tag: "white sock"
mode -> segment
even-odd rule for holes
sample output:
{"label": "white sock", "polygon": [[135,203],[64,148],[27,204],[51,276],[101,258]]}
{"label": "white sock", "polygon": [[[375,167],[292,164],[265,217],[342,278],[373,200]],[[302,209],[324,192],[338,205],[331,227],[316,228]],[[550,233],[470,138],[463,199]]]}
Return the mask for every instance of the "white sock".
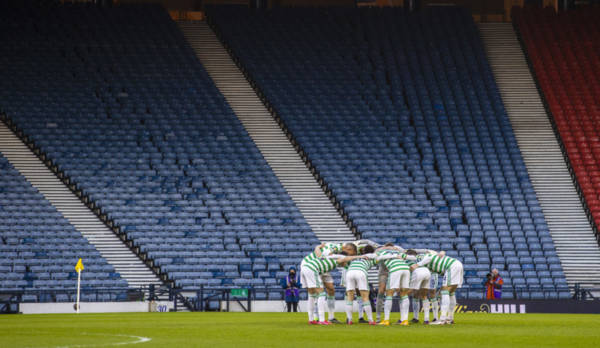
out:
{"label": "white sock", "polygon": [[432,305],[433,319],[437,321],[439,317],[439,301],[437,297],[432,299]]}
{"label": "white sock", "polygon": [[346,300],[346,304],[345,308],[348,322],[349,321],[352,321],[353,307],[353,301]]}
{"label": "white sock", "polygon": [[430,304],[429,299],[426,298],[422,300],[423,302],[424,321],[425,322],[429,322],[429,316]]}
{"label": "white sock", "polygon": [[454,316],[454,310],[456,306],[456,297],[454,292],[449,294],[449,307],[448,318],[449,320],[453,320]]}
{"label": "white sock", "polygon": [[402,296],[401,299],[400,305],[401,317],[401,321],[405,321],[408,320],[408,316],[410,303],[408,296]]}
{"label": "white sock", "polygon": [[389,321],[390,319],[390,315],[392,307],[393,299],[393,297],[391,296],[387,296],[385,297],[384,310],[384,320]]}
{"label": "white sock", "polygon": [[376,303],[376,315],[377,321],[380,321],[381,319],[381,314],[384,310],[384,306],[386,299],[385,295],[383,294],[379,294],[378,292]]}
{"label": "white sock", "polygon": [[358,308],[358,315],[359,319],[363,318],[364,312],[364,306],[363,299],[360,297],[357,298]]}
{"label": "white sock", "polygon": [[315,304],[316,300],[316,295],[309,294],[308,301],[308,310],[307,308],[308,314],[308,320],[310,321],[314,321]]}
{"label": "white sock", "polygon": [[335,314],[335,296],[333,296],[327,295],[327,299],[328,315],[328,320],[332,320],[334,318]]}
{"label": "white sock", "polygon": [[325,312],[326,300],[326,296],[324,292],[320,294],[317,301],[318,315],[320,323],[325,321]]}
{"label": "white sock", "polygon": [[442,291],[441,294],[441,311],[440,320],[444,322],[447,318],[448,313],[450,304],[449,292],[447,291]]}
{"label": "white sock", "polygon": [[373,321],[372,309],[370,303],[368,303],[364,305],[364,311],[366,312],[369,323]]}
{"label": "white sock", "polygon": [[420,299],[416,297],[413,297],[412,301],[413,307],[413,318],[418,320],[419,319],[420,305]]}

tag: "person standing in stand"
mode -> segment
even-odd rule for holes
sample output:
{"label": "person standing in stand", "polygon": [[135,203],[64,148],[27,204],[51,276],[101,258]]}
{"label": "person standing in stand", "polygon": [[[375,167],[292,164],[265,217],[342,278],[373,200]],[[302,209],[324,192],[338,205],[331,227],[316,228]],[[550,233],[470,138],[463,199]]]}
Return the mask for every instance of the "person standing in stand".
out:
{"label": "person standing in stand", "polygon": [[501,278],[497,269],[492,269],[491,273],[487,273],[485,285],[486,291],[486,299],[490,300],[501,299],[502,293],[503,279]]}
{"label": "person standing in stand", "polygon": [[502,295],[502,293],[503,279],[500,277],[498,269],[493,269],[491,273],[492,273],[492,280],[494,296],[495,299],[501,299]]}
{"label": "person standing in stand", "polygon": [[300,276],[297,272],[296,267],[290,267],[288,272],[289,272],[285,279],[282,279],[283,286],[285,290],[285,300],[287,307],[287,312],[292,312],[290,311],[296,312],[298,311],[299,293],[299,289],[301,286],[300,280]]}

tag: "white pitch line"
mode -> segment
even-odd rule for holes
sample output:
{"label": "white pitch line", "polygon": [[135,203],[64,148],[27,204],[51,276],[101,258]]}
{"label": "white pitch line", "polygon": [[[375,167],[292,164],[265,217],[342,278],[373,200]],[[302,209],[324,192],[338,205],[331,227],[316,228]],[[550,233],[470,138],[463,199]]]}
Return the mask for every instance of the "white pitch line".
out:
{"label": "white pitch line", "polygon": [[135,341],[131,341],[121,342],[102,344],[80,345],[58,346],[55,348],[71,348],[92,347],[115,346],[135,344],[144,343],[151,341],[151,338],[147,337],[130,335],[106,334],[92,334],[84,333],[81,335],[98,335],[105,336],[122,337],[126,337],[138,339]]}
{"label": "white pitch line", "polygon": [[149,337],[139,336],[121,335],[114,335],[117,336],[134,337],[138,339],[138,340],[134,342],[130,342],[114,343],[111,345],[116,346],[121,346],[125,344],[135,344],[149,342],[153,340]]}
{"label": "white pitch line", "polygon": [[126,342],[118,343],[110,344],[114,346],[129,344],[134,344],[143,343],[151,341],[151,338],[147,337],[140,336],[126,335],[113,335],[115,336],[119,336],[136,338],[139,340],[132,342]]}

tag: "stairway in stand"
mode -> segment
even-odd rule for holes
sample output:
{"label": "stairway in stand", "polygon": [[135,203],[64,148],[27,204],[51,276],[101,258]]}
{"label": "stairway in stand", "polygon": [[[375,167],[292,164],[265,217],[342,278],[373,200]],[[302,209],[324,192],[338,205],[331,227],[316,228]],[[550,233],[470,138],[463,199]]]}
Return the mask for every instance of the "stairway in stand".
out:
{"label": "stairway in stand", "polygon": [[52,172],[12,131],[4,122],[0,121],[0,152],[81,234],[88,240],[128,283],[129,287],[135,288],[152,284],[158,286],[163,285],[161,281],[143,261],[127,247],[121,239],[110,229]]}
{"label": "stairway in stand", "polygon": [[229,104],[272,169],[320,241],[355,241],[354,235],[284,132],[258,96],[207,23],[203,21],[183,21],[178,23],[185,36],[201,62]]}

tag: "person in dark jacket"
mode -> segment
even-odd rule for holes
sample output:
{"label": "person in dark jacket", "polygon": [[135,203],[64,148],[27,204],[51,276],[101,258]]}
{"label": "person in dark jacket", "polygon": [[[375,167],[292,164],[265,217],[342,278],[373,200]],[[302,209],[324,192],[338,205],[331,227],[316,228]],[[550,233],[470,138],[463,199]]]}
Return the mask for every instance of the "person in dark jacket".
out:
{"label": "person in dark jacket", "polygon": [[297,312],[298,310],[299,294],[299,289],[301,286],[300,280],[300,276],[297,272],[296,267],[290,267],[288,272],[289,272],[285,279],[282,279],[282,285],[285,290],[285,301],[287,305],[287,311],[290,312],[292,311]]}

